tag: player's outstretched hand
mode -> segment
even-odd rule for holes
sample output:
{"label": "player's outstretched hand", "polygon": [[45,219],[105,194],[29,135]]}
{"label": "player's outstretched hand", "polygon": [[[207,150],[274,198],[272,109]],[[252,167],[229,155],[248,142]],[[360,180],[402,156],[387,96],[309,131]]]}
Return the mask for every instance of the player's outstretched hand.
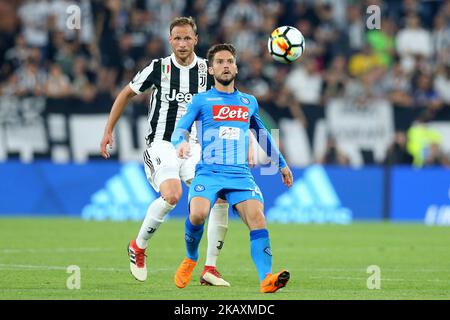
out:
{"label": "player's outstretched hand", "polygon": [[287,166],[279,170],[281,171],[282,179],[283,183],[289,188],[292,186],[293,182],[293,175],[289,167]]}
{"label": "player's outstretched hand", "polygon": [[106,159],[108,159],[110,156],[109,152],[107,150],[107,146],[109,146],[109,149],[112,149],[113,144],[113,140],[112,133],[108,132],[105,132],[101,142],[101,155]]}
{"label": "player's outstretched hand", "polygon": [[179,158],[186,159],[190,157],[191,156],[190,151],[190,145],[188,142],[184,141],[178,146],[177,155]]}

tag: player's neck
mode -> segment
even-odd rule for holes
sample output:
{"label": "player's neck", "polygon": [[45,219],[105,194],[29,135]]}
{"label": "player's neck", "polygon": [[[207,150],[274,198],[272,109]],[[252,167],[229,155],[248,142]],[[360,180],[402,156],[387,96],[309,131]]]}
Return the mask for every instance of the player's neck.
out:
{"label": "player's neck", "polygon": [[182,59],[175,55],[175,59],[178,64],[182,66],[189,66],[193,61],[195,57],[195,55],[193,52],[192,54],[187,57],[188,58]]}
{"label": "player's neck", "polygon": [[235,91],[234,82],[233,80],[230,84],[226,85],[224,85],[217,81],[215,81],[215,85],[214,86],[217,91],[225,93],[232,93]]}

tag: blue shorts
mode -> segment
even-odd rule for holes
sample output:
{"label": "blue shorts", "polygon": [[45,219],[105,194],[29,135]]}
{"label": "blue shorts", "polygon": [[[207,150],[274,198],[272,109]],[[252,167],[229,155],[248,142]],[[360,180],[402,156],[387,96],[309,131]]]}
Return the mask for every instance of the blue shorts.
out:
{"label": "blue shorts", "polygon": [[246,175],[225,173],[211,172],[207,173],[203,172],[197,174],[190,185],[188,202],[195,197],[202,197],[208,199],[212,208],[219,197],[220,198],[226,200],[232,207],[234,212],[238,214],[234,206],[241,202],[252,199],[257,200],[264,204],[264,200],[260,190],[251,174]]}

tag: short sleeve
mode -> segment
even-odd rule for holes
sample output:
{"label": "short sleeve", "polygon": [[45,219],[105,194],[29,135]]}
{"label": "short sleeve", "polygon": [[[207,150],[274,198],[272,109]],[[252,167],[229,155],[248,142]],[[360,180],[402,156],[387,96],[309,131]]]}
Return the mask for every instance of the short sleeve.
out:
{"label": "short sleeve", "polygon": [[139,71],[130,82],[129,85],[132,90],[138,95],[144,92],[148,89],[154,85],[155,74],[156,70],[154,70],[155,63],[159,60],[153,60],[147,67],[142,70]]}

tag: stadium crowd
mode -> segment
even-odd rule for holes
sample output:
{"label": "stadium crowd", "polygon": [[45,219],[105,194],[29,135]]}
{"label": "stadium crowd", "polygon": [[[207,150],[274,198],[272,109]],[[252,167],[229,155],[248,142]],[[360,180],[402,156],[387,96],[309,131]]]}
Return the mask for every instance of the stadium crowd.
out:
{"label": "stadium crowd", "polygon": [[[450,1],[429,1],[407,0],[400,1],[288,0],[283,1],[263,0],[104,0],[0,0],[0,96],[43,96],[52,101],[71,99],[86,108],[102,108],[107,111],[120,88],[131,80],[135,73],[155,58],[168,55],[170,51],[167,40],[169,23],[175,16],[193,16],[197,22],[199,36],[198,55],[204,56],[209,46],[219,42],[233,42],[239,53],[239,87],[257,96],[263,110],[277,123],[283,118],[296,119],[307,128],[312,128],[311,122],[317,113],[322,113],[330,98],[345,97],[363,105],[366,99],[387,97],[400,115],[407,109],[412,115],[406,123],[396,122],[397,133],[386,158],[385,164],[412,163],[412,158],[404,148],[407,137],[405,133],[413,124],[436,120],[450,120]],[[296,26],[305,36],[307,50],[299,61],[291,65],[276,64],[267,52],[267,38],[273,29],[282,25]],[[335,142],[331,136],[326,154],[318,162],[346,164],[349,160],[336,150]],[[366,24],[369,14],[365,12],[369,5],[378,5],[381,10],[381,28],[370,30]],[[438,143],[434,143],[424,164],[450,164],[449,157],[440,151]],[[67,7],[73,4],[79,7],[81,16],[79,28],[67,28]],[[139,96],[134,99],[145,105],[147,97]],[[108,103],[99,103],[102,97],[107,99]]]}

